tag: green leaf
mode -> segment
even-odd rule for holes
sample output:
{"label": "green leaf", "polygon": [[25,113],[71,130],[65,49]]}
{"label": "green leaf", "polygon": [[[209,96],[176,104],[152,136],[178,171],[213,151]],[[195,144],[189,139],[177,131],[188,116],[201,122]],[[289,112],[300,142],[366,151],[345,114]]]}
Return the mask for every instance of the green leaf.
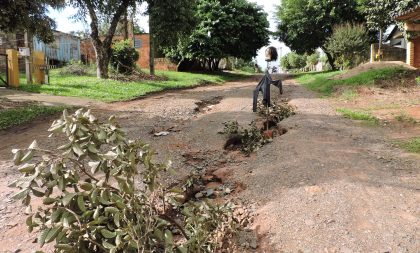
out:
{"label": "green leaf", "polygon": [[34,140],[29,147],[29,149],[38,149],[39,148],[38,144],[36,140]]}
{"label": "green leaf", "polygon": [[75,143],[73,143],[72,149],[75,154],[80,157],[80,156],[84,155],[84,151],[82,149],[79,144]]}
{"label": "green leaf", "polygon": [[116,237],[116,232],[112,232],[106,229],[103,229],[99,232],[103,235],[102,236],[108,239],[111,239]]}
{"label": "green leaf", "polygon": [[48,234],[51,229],[52,228],[47,228],[43,230],[42,230],[38,237],[37,242],[38,240],[38,242],[41,246],[42,247],[45,243],[46,238]]}
{"label": "green leaf", "polygon": [[44,197],[45,195],[45,193],[37,189],[33,188],[32,191],[33,195],[40,198],[40,197]]}
{"label": "green leaf", "polygon": [[15,165],[17,165],[21,164],[21,161],[24,155],[24,152],[22,150],[18,150],[16,149],[11,151],[14,153],[14,157],[13,160]]}
{"label": "green leaf", "polygon": [[119,213],[120,211],[120,210],[114,207],[106,207],[105,210],[106,213],[113,213],[111,214]]}
{"label": "green leaf", "polygon": [[91,191],[93,188],[92,184],[87,182],[84,182],[80,184],[80,188],[86,191]]}
{"label": "green leaf", "polygon": [[21,166],[18,170],[22,173],[31,173],[35,171],[35,165],[33,164],[25,164]]}
{"label": "green leaf", "polygon": [[95,161],[97,162],[89,162],[88,164],[91,169],[91,173],[94,174],[96,174],[98,171],[100,163],[100,161]]}
{"label": "green leaf", "polygon": [[63,197],[62,202],[62,204],[65,206],[69,205],[69,204],[73,198],[78,194],[76,193],[68,193]]}
{"label": "green leaf", "polygon": [[56,200],[57,199],[48,197],[43,199],[43,204],[46,205],[50,205],[56,202]]}
{"label": "green leaf", "polygon": [[108,241],[103,241],[102,244],[104,248],[108,249],[112,250],[110,249],[116,248],[116,246],[112,244],[107,242]]}
{"label": "green leaf", "polygon": [[165,242],[167,246],[172,245],[174,244],[173,240],[173,236],[171,232],[168,230],[166,230],[165,233]]}
{"label": "green leaf", "polygon": [[58,244],[54,246],[56,247],[54,248],[58,249],[68,251],[74,250],[74,246],[73,246],[66,244]]}
{"label": "green leaf", "polygon": [[32,223],[33,221],[32,220],[33,216],[31,215],[29,216],[28,216],[26,220],[26,224],[28,227],[32,227]]}
{"label": "green leaf", "polygon": [[88,148],[89,152],[97,154],[98,152],[99,154],[99,150],[97,150],[95,146],[91,144],[87,146],[89,147]]}
{"label": "green leaf", "polygon": [[12,196],[12,199],[19,200],[23,199],[28,195],[29,191],[29,189],[24,189],[20,191]]}
{"label": "green leaf", "polygon": [[80,210],[80,211],[85,212],[86,212],[87,209],[86,209],[84,201],[84,197],[82,195],[78,195],[77,199],[77,203]]}
{"label": "green leaf", "polygon": [[98,219],[100,210],[99,206],[98,206],[95,211],[93,215],[93,219],[96,220]]}
{"label": "green leaf", "polygon": [[48,243],[54,240],[61,231],[63,228],[63,226],[59,226],[55,227],[51,229],[50,230],[47,235],[45,239],[45,243]]}
{"label": "green leaf", "polygon": [[51,221],[54,223],[59,221],[62,213],[62,210],[61,209],[57,209],[53,211],[50,217]]}
{"label": "green leaf", "polygon": [[32,159],[33,157],[34,152],[33,150],[29,150],[25,155],[20,161],[20,163],[24,163]]}
{"label": "green leaf", "polygon": [[117,213],[115,214],[114,215],[114,224],[118,227],[120,227],[120,215],[121,214]]}

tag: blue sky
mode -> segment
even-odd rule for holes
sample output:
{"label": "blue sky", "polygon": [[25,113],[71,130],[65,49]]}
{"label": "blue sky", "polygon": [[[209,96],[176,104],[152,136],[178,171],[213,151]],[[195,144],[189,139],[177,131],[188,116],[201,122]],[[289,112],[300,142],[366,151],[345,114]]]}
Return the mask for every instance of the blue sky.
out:
{"label": "blue sky", "polygon": [[[49,14],[51,18],[55,20],[57,24],[57,30],[64,32],[68,32],[75,31],[85,30],[89,28],[88,24],[79,21],[75,21],[70,18],[76,13],[76,9],[70,7],[66,7],[65,9],[57,11],[51,9]],[[264,7],[265,11],[269,14],[270,30],[275,30],[276,23],[274,17],[275,6],[280,4],[280,0],[249,0]],[[278,41],[272,40],[270,42],[270,46],[273,46],[279,49],[279,54],[283,55],[291,51],[283,44]],[[264,55],[265,47],[258,51],[257,61],[260,66],[265,67]],[[148,21],[147,17],[138,15],[139,25],[148,31]]]}

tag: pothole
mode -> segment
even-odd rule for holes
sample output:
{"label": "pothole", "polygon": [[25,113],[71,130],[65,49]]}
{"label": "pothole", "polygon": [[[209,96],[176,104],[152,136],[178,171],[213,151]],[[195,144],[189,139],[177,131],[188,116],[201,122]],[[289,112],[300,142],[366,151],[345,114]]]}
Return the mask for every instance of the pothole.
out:
{"label": "pothole", "polygon": [[197,106],[194,110],[195,113],[204,113],[210,111],[211,111],[213,106],[218,104],[223,100],[223,96],[216,96],[211,98],[203,100],[200,101],[195,103]]}

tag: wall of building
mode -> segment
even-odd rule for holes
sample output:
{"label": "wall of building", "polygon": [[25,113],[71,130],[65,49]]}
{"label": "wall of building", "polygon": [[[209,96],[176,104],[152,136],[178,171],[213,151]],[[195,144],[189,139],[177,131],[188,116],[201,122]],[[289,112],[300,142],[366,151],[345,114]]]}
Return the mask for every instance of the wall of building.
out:
{"label": "wall of building", "polygon": [[35,37],[33,39],[33,50],[44,52],[46,57],[51,60],[53,60],[61,62],[80,61],[81,59],[80,42],[80,38],[72,35],[60,32],[54,32],[55,41],[49,44],[45,44],[44,42]]}

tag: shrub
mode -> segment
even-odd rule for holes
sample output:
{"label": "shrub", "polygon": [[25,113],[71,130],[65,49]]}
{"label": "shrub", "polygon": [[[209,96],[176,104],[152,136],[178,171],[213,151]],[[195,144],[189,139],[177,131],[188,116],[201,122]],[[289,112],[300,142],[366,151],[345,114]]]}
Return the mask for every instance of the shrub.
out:
{"label": "shrub", "polygon": [[300,69],[305,67],[306,66],[307,56],[305,55],[300,55],[294,52],[290,52],[281,58],[281,63],[280,63],[282,68],[285,69],[289,70],[290,69]]}
{"label": "shrub", "polygon": [[123,74],[131,74],[136,67],[136,63],[139,58],[139,54],[133,46],[131,40],[124,40],[122,41],[115,42],[112,49],[112,53],[110,61],[111,65],[118,73]]}
{"label": "shrub", "polygon": [[153,152],[148,145],[138,140],[128,140],[113,116],[105,124],[101,123],[88,111],[78,110],[73,116],[64,111],[62,118],[54,122],[49,130],[53,136],[63,132],[68,141],[56,149],[48,150],[40,148],[35,140],[26,150],[14,150],[14,161],[24,176],[11,184],[21,189],[13,198],[21,199],[31,213],[31,202],[34,197],[42,199],[42,205],[25,220],[31,232],[35,228],[39,229],[38,244],[55,243],[55,252],[213,252],[218,252],[230,238],[235,228],[230,205],[214,205],[207,201],[182,203],[183,191],[179,189],[165,189],[159,182],[159,174],[169,169],[169,164],[158,164],[153,161]]}
{"label": "shrub", "polygon": [[343,68],[350,68],[358,65],[367,59],[369,48],[369,38],[367,30],[363,25],[359,24],[353,24],[348,23],[336,26],[335,25],[333,33],[331,37],[328,41],[326,46],[329,52],[331,52],[336,59],[337,63]]}
{"label": "shrub", "polygon": [[61,67],[60,74],[63,75],[69,75],[84,76],[90,74],[90,68],[83,64],[79,61],[72,61],[67,65],[62,68]]}

